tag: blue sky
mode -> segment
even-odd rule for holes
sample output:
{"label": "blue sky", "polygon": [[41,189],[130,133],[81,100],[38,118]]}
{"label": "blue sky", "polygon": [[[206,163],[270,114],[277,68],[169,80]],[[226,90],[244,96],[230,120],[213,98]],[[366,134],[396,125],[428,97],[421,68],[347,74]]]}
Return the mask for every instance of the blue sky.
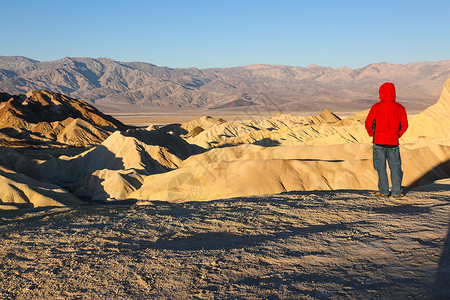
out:
{"label": "blue sky", "polygon": [[67,56],[76,57],[106,57],[121,61],[144,61],[161,66],[178,67],[229,67],[247,65],[255,63],[306,66],[313,64],[335,68],[345,66],[360,68],[372,63],[383,62],[402,64],[419,61],[437,61],[450,58],[450,1],[380,0],[290,1],[284,0],[236,1],[232,0],[222,1],[135,1],[94,0],[66,1],[41,0],[37,1],[0,0],[2,14],[0,32],[0,55],[19,55],[43,61],[60,59]]}

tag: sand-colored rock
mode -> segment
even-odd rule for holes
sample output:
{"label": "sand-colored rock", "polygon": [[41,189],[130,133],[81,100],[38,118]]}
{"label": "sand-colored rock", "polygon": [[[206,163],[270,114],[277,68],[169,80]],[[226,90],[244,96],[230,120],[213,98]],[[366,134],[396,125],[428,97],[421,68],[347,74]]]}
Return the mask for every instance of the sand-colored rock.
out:
{"label": "sand-colored rock", "polygon": [[67,191],[53,184],[35,180],[23,174],[17,173],[4,167],[0,166],[0,209],[8,209],[30,207],[55,206],[78,205],[84,203]]}
{"label": "sand-colored rock", "polygon": [[[270,194],[291,191],[335,190],[342,189],[373,190],[377,189],[377,175],[373,168],[371,157],[372,153],[370,144],[342,144],[334,146],[302,146],[266,148],[258,146],[240,145],[238,150],[233,151],[229,149],[214,149],[208,152],[191,157],[186,161],[184,167],[168,173],[149,176],[145,179],[141,188],[129,195],[130,198],[141,200],[160,200],[173,202],[209,200],[245,196]],[[429,183],[439,178],[450,176],[450,168],[449,163],[442,165],[449,158],[450,146],[434,145],[415,149],[401,148],[403,162],[404,178],[403,182],[405,186]]]}
{"label": "sand-colored rock", "polygon": [[115,170],[103,169],[94,171],[93,173],[82,178],[76,182],[76,188],[73,193],[74,194],[94,201],[125,200],[130,193],[141,187],[144,178],[144,174],[135,169],[121,170]]}
{"label": "sand-colored rock", "polygon": [[437,103],[431,106],[422,112],[414,116],[409,119],[410,126],[402,138],[402,141],[409,142],[413,142],[423,140],[427,140],[436,139],[441,140],[450,138],[450,79],[446,81],[440,97]]}
{"label": "sand-colored rock", "polygon": [[[168,173],[149,176],[145,179],[141,188],[130,194],[131,198],[142,200],[191,201],[277,193],[296,190],[322,190],[353,189],[376,190],[377,177],[372,165],[370,140],[364,127],[364,122],[367,110],[340,121],[334,119],[332,124],[300,122],[289,116],[281,116],[286,121],[280,122],[280,114],[271,120],[243,122],[227,122],[211,126],[194,137],[187,137],[188,141],[210,148],[217,147],[204,153],[193,156],[184,161],[182,168]],[[438,103],[416,116],[410,119],[411,133],[403,139],[401,149],[404,174],[403,185],[412,187],[450,176],[449,113],[449,91],[450,81],[447,81]],[[422,138],[424,142],[404,143],[409,140],[415,141]],[[257,144],[276,147],[261,147]]]}
{"label": "sand-colored rock", "polygon": [[197,150],[178,136],[160,131],[129,130],[125,132],[116,131],[100,145],[73,157],[64,156],[40,162],[38,168],[42,174],[46,174],[47,180],[65,186],[77,196],[89,198],[95,200],[123,200],[132,191],[139,187],[144,177],[153,174],[167,172],[176,168],[190,155]]}
{"label": "sand-colored rock", "polygon": [[113,131],[127,128],[122,123],[112,117],[102,113],[91,105],[83,101],[52,92],[40,90],[36,90],[20,96],[13,96],[3,93],[0,98],[0,128],[4,140],[18,143],[22,141],[23,147],[40,145],[44,148],[46,145],[59,146],[69,146],[84,147],[90,145],[98,145],[110,135]]}
{"label": "sand-colored rock", "polygon": [[105,115],[93,106],[84,101],[56,93],[42,90],[35,90],[26,94],[26,98],[22,104],[24,106],[32,107],[41,116],[49,116],[52,118],[65,120],[69,117],[82,119],[90,123],[106,129],[109,128],[114,130],[126,127],[123,124],[109,115]]}
{"label": "sand-colored rock", "polygon": [[[371,139],[363,126],[367,111],[361,112],[342,120],[328,110],[320,114],[313,116],[295,116],[287,114],[278,114],[266,119],[227,121],[219,118],[203,117],[184,123],[114,132],[97,146],[75,156],[62,156],[38,160],[25,159],[15,152],[7,151],[0,155],[0,163],[17,172],[23,172],[38,180],[46,180],[66,189],[78,197],[92,201],[137,200],[141,203],[157,200],[173,202],[200,201],[271,194],[289,191],[305,191],[351,189],[368,191],[377,189],[377,176],[372,165]],[[400,140],[404,174],[403,186],[410,187],[426,184],[438,179],[450,177],[450,139],[448,133],[449,81],[445,86],[440,99],[435,105],[410,119],[411,132]],[[65,119],[54,126],[50,123],[41,126],[43,131],[52,132],[65,141],[79,142],[84,132],[69,127],[74,123],[86,129],[90,129],[88,121],[80,119]]]}
{"label": "sand-colored rock", "polygon": [[187,131],[188,134],[192,136],[192,135],[196,135],[192,132],[197,128],[201,128],[202,131],[227,122],[223,119],[219,118],[213,118],[208,116],[204,116],[204,117],[199,118],[192,120],[192,121],[181,124],[181,128]]}
{"label": "sand-colored rock", "polygon": [[189,143],[197,145],[207,149],[209,148],[220,147],[243,144],[255,144],[267,146],[303,144],[302,141],[309,141],[320,136],[328,134],[320,128],[324,127],[329,128],[331,124],[335,124],[341,120],[329,110],[325,110],[323,113],[313,116],[295,116],[288,114],[283,114],[279,113],[270,118],[245,121],[232,121],[228,122],[222,119],[216,119],[208,117],[203,117],[179,126],[187,132],[181,134]]}
{"label": "sand-colored rock", "polygon": [[37,180],[42,180],[45,178],[42,174],[38,169],[34,161],[28,157],[24,155],[19,153],[13,149],[4,146],[0,146],[0,165],[18,173],[20,173],[33,178]]}

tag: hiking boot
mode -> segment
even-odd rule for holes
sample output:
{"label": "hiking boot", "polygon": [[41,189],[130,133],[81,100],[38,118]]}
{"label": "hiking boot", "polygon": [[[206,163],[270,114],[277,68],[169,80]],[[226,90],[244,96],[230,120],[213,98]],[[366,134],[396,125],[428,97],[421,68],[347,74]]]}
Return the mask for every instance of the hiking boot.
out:
{"label": "hiking boot", "polygon": [[383,194],[378,191],[374,194],[379,197],[387,198],[390,196],[388,195]]}
{"label": "hiking boot", "polygon": [[402,193],[398,195],[393,195],[394,198],[401,198],[406,196]]}

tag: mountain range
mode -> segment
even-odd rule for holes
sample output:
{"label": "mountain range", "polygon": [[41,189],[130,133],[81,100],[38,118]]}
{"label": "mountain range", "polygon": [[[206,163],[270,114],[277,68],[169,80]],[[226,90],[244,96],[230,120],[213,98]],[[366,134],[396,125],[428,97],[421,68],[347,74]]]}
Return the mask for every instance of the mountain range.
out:
{"label": "mountain range", "polygon": [[11,94],[25,94],[33,90],[49,90],[87,101],[107,112],[134,112],[153,111],[157,109],[223,109],[234,110],[249,106],[256,106],[284,112],[303,111],[321,111],[326,108],[336,111],[359,111],[367,108],[378,99],[378,87],[385,81],[394,82],[397,87],[398,101],[406,106],[408,110],[421,111],[435,102],[445,81],[450,77],[450,60],[435,62],[418,62],[407,64],[374,63],[362,68],[352,69],[348,67],[334,68],[311,65],[307,67],[256,64],[247,66],[228,68],[211,68],[205,69],[160,67],[146,62],[122,62],[107,58],[80,58],[68,57],[54,61],[40,61],[18,56],[0,56],[0,91]]}

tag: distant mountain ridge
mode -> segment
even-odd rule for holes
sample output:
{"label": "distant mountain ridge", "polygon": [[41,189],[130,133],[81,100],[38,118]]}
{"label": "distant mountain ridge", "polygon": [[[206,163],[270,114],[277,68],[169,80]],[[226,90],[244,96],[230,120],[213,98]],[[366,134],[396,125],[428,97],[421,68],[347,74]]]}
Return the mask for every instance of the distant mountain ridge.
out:
{"label": "distant mountain ridge", "polygon": [[443,84],[450,76],[450,60],[435,62],[417,62],[404,65],[384,63],[375,63],[359,69],[344,67],[336,69],[314,65],[303,67],[258,64],[240,67],[199,69],[194,68],[178,69],[158,66],[143,62],[121,62],[106,58],[76,58],[68,57],[54,61],[43,62],[19,56],[0,56],[0,91],[12,94],[23,94],[33,90],[49,90],[93,103],[106,111],[144,111],[157,107],[203,109],[223,108],[230,109],[241,109],[246,106],[274,107],[280,111],[320,111],[326,108],[336,111],[355,111],[365,109],[378,99],[377,91],[380,84],[386,81],[391,81],[397,84],[398,100],[409,109],[421,110],[432,104],[439,95]]}

